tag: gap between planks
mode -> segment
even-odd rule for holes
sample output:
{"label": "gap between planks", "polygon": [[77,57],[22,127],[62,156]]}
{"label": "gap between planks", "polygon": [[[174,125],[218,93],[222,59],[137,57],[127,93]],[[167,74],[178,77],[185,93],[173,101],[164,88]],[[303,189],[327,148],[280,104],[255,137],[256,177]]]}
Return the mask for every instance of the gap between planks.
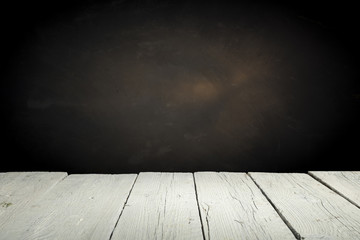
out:
{"label": "gap between planks", "polygon": [[129,198],[136,182],[138,178],[139,174],[136,174],[136,177],[134,181],[127,197],[122,209],[114,227],[110,235],[109,240],[111,240],[115,229],[116,228],[121,217],[125,207],[127,204]]}
{"label": "gap between planks", "polygon": [[301,237],[300,235],[294,228],[281,212],[275,205],[268,196],[263,190],[257,183],[250,174],[247,173],[247,175],[251,178],[254,183],[259,189],[261,192],[265,197],[271,205],[275,210],[282,220],[287,226],[293,234],[294,235],[296,239],[301,239]]}
{"label": "gap between planks", "polygon": [[198,195],[197,187],[195,179],[195,177],[194,173],[192,173],[193,179],[194,184],[195,194],[198,210],[199,217],[201,225],[202,234],[203,236],[203,240],[205,240],[205,234],[204,230],[203,223],[201,215],[201,212],[199,204]]}
{"label": "gap between planks", "polygon": [[[352,204],[360,208],[360,207],[359,203],[355,202],[357,200],[352,200],[351,197],[347,196],[346,193],[341,192],[336,186],[332,186],[331,183],[325,182],[327,181],[320,178],[322,177],[316,175],[320,172],[315,171],[309,171],[308,174],[316,180],[336,193],[342,197],[347,200]],[[339,172],[342,173],[343,175],[343,172]],[[330,172],[325,172],[328,173]]]}

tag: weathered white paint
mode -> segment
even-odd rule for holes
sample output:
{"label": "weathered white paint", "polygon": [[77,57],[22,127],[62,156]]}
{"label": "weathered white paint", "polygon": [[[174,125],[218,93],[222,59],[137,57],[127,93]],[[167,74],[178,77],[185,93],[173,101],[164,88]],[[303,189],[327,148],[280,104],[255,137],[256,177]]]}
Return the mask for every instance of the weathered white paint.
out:
{"label": "weathered white paint", "polygon": [[146,240],[157,239],[168,239],[201,240],[203,239],[193,180],[193,175],[190,173],[151,173],[140,173],[134,186],[127,203],[112,236],[112,240],[135,240],[142,239]]}
{"label": "weathered white paint", "polygon": [[4,224],[12,220],[22,214],[25,209],[35,202],[52,188],[60,181],[66,177],[68,173],[62,172],[51,172],[53,173],[45,172],[10,172],[0,174],[0,239],[4,230],[3,229]]}
{"label": "weathered white paint", "polygon": [[0,239],[8,240],[43,239],[82,239],[86,240],[93,239],[109,239],[121,211],[136,177],[136,174],[112,175],[104,175],[90,174],[88,175],[71,175],[59,183],[50,191],[34,204],[25,209],[10,221],[3,223],[0,233]]}
{"label": "weathered white paint", "polygon": [[334,171],[330,172],[318,171],[310,171],[309,174],[335,191],[344,197],[357,206],[360,207],[360,171]]}
{"label": "weathered white paint", "polygon": [[265,173],[249,173],[292,228],[304,239],[360,239],[360,209],[310,176],[306,174]]}
{"label": "weathered white paint", "polygon": [[219,173],[213,172],[196,172],[195,179],[204,232],[206,240],[241,239],[295,239],[295,237],[265,197],[247,174],[243,173],[233,173],[223,172]]}

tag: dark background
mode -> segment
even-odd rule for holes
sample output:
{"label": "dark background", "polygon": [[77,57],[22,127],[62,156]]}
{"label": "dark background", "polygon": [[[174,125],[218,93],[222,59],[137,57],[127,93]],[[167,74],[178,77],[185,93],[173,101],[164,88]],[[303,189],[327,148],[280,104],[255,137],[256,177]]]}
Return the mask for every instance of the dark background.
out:
{"label": "dark background", "polygon": [[114,1],[84,0],[80,1],[12,1],[2,5],[3,68],[1,83],[2,158],[0,171],[30,171],[34,170],[65,171],[72,173],[118,173],[148,171],[257,171],[302,172],[310,170],[359,170],[359,116],[360,92],[358,79],[359,53],[358,20],[355,6],[348,1],[334,2],[294,1],[290,3],[270,2],[182,1],[150,0]]}

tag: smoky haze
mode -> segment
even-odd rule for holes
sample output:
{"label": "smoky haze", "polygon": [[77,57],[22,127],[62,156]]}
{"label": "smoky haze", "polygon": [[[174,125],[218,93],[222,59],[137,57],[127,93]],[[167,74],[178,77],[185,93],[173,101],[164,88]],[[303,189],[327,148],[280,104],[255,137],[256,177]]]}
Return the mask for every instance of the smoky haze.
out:
{"label": "smoky haze", "polygon": [[[359,98],[353,45],[346,45],[346,36],[335,35],[345,32],[328,18],[322,22],[309,14],[305,16],[291,8],[280,5],[262,4],[197,4],[189,2],[151,1],[120,1],[88,4],[73,11],[61,11],[54,17],[39,21],[29,27],[30,31],[23,40],[18,40],[7,75],[7,88],[3,96],[8,105],[4,150],[8,154],[9,164],[3,170],[59,170],[71,172],[105,172],[112,173],[150,171],[196,171],[205,170],[228,171],[292,171],[350,169],[358,167],[356,161],[359,129],[358,124]],[[11,159],[24,159],[22,164]]]}

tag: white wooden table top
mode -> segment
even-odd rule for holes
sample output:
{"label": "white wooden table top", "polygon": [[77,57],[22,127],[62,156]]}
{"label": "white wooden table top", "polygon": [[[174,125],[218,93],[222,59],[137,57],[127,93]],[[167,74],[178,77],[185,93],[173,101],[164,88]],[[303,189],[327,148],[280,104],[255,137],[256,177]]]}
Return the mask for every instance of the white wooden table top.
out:
{"label": "white wooden table top", "polygon": [[235,239],[360,239],[360,172],[313,172],[306,173],[250,173],[214,172],[178,173],[144,172],[137,174],[77,174],[69,175],[63,172],[16,172],[0,173],[0,240],[49,239],[97,239],[101,240],[174,239],[218,240]]}

